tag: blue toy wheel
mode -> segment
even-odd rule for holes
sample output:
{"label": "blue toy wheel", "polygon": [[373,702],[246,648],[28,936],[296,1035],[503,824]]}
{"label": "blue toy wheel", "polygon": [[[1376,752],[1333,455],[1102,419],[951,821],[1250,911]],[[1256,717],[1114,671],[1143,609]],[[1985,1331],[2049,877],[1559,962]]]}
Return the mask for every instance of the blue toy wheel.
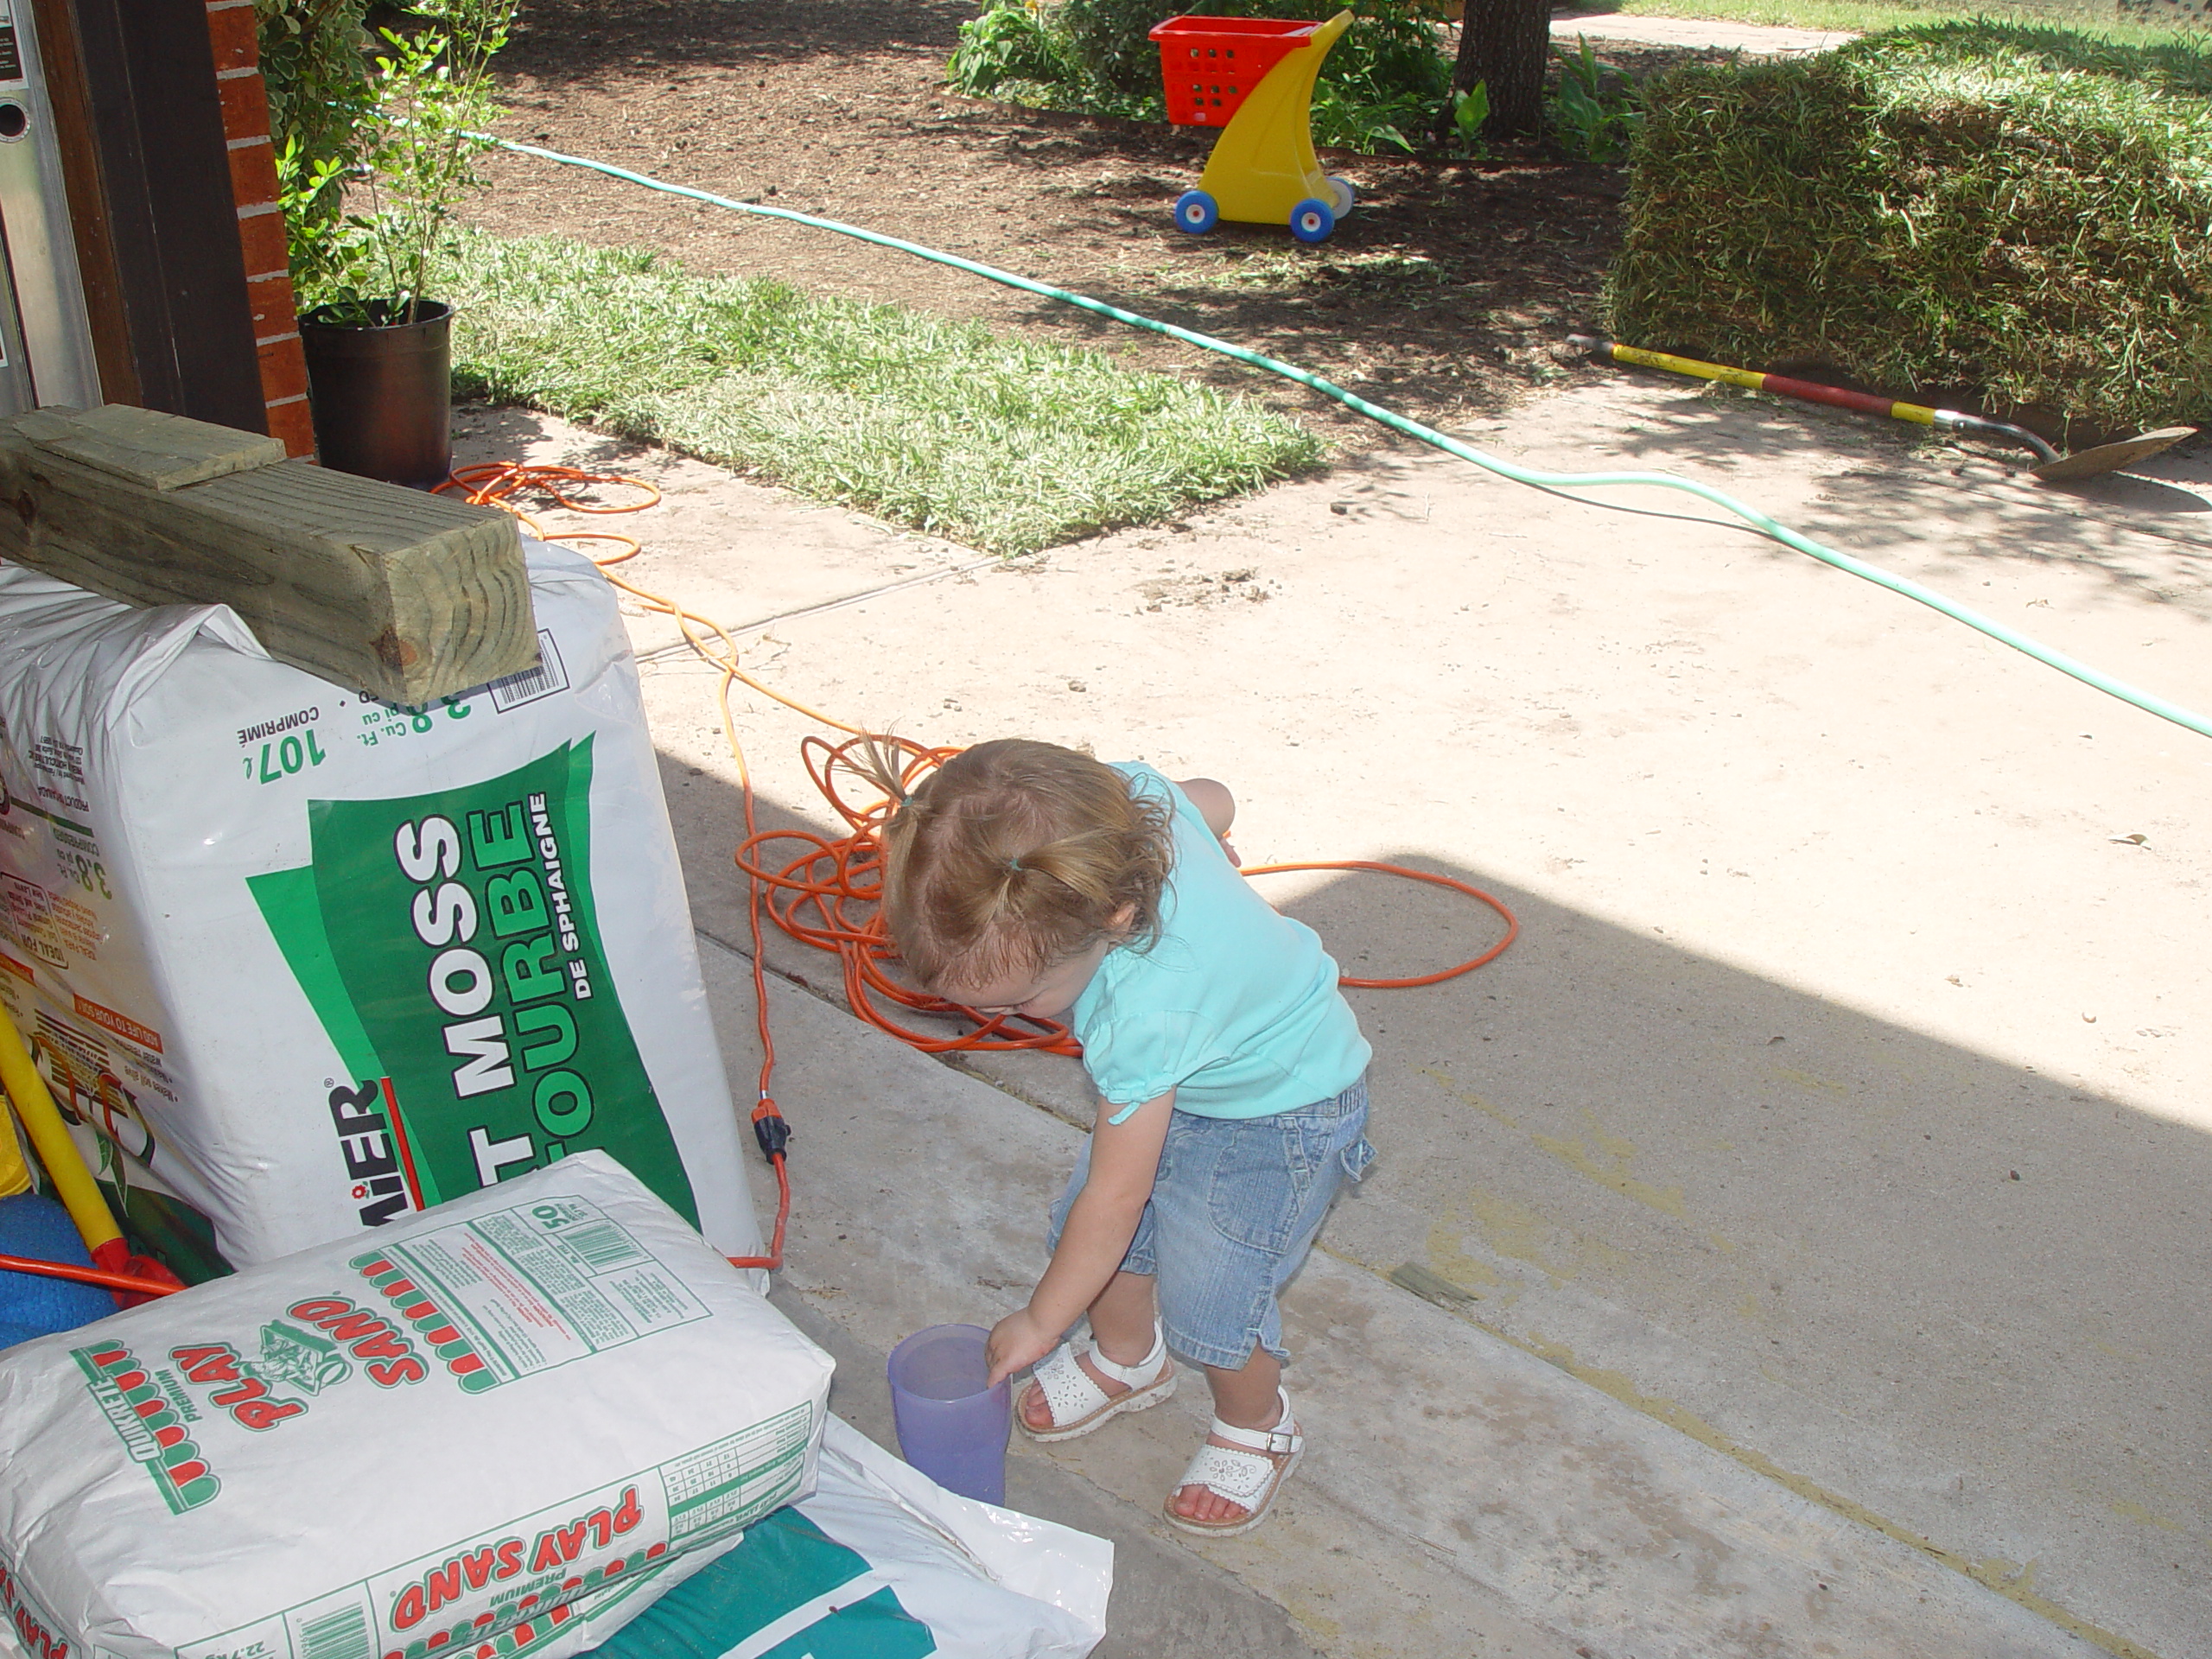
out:
{"label": "blue toy wheel", "polygon": [[1351,181],[1340,175],[1328,175],[1326,181],[1335,199],[1332,206],[1336,217],[1339,221],[1351,212],[1357,201],[1356,189]]}
{"label": "blue toy wheel", "polygon": [[1192,190],[1182,194],[1176,201],[1173,211],[1174,220],[1179,229],[1192,234],[1202,234],[1212,229],[1218,221],[1218,207],[1215,200],[1209,194],[1200,190]]}
{"label": "blue toy wheel", "polygon": [[1289,216],[1289,225],[1294,237],[1303,243],[1318,244],[1326,240],[1332,232],[1336,222],[1336,214],[1329,205],[1315,199],[1306,199],[1294,207]]}

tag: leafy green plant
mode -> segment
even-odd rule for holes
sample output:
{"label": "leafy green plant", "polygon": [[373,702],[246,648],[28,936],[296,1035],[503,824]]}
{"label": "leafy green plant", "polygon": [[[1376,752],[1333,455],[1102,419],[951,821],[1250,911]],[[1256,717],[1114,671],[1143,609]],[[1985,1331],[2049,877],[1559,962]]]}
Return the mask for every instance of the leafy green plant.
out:
{"label": "leafy green plant", "polygon": [[1064,35],[1048,25],[1040,12],[1021,0],[1001,0],[960,27],[958,44],[947,64],[947,84],[966,96],[988,97],[1007,83],[1065,84],[1079,74]]}
{"label": "leafy green plant", "polygon": [[327,281],[344,213],[344,177],[355,151],[355,128],[370,104],[370,36],[362,22],[369,0],[256,0],[260,66],[270,106],[270,128],[282,175],[283,207],[294,282],[311,288]]}
{"label": "leafy green plant", "polygon": [[[301,303],[334,321],[361,324],[414,322],[428,298],[437,250],[454,206],[479,181],[474,162],[488,144],[480,135],[497,112],[489,63],[508,38],[517,0],[416,0],[410,16],[422,24],[412,34],[384,28],[345,140],[319,155],[298,132],[288,135],[277,155],[280,194],[293,245],[295,284]],[[342,196],[343,211],[331,212],[332,200]]]}
{"label": "leafy green plant", "polygon": [[1644,118],[1636,93],[1618,73],[1598,60],[1587,37],[1578,35],[1578,50],[1573,53],[1554,48],[1562,67],[1559,88],[1548,111],[1548,122],[1554,141],[1578,160],[1615,162],[1625,156]]}
{"label": "leafy green plant", "polygon": [[[1141,96],[1159,93],[1160,60],[1157,46],[1148,39],[1149,29],[1173,13],[1173,8],[1163,9],[1159,0],[1061,0],[1052,13],[1054,25],[1065,35],[1073,61],[1099,86],[1126,95]],[[1225,9],[1211,15],[1230,15],[1227,0],[1217,0]],[[1249,7],[1243,15],[1254,15]]]}
{"label": "leafy green plant", "polygon": [[1451,105],[1451,121],[1452,135],[1462,149],[1470,156],[1480,156],[1484,150],[1481,131],[1491,111],[1486,82],[1478,81],[1471,88],[1453,95]]}
{"label": "leafy green plant", "polygon": [[[1420,133],[1433,124],[1435,111],[1449,92],[1451,66],[1439,48],[1433,11],[1425,4],[1371,2],[1325,61],[1312,104],[1312,126],[1315,142],[1371,153],[1386,147],[1410,152],[1416,147],[1407,133]],[[1311,4],[1291,8],[1311,15]]]}
{"label": "leafy green plant", "polygon": [[290,275],[302,308],[321,302],[319,298],[359,285],[363,259],[362,238],[357,227],[348,223],[344,213],[344,188],[350,164],[340,156],[308,156],[306,140],[296,132],[284,137],[276,156],[279,184],[279,205],[286,223]]}

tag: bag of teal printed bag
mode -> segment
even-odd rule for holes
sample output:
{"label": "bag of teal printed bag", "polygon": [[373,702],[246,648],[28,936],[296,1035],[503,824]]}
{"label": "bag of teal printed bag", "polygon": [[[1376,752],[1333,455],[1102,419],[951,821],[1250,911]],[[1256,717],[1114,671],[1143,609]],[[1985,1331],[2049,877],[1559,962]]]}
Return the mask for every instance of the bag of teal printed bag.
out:
{"label": "bag of teal printed bag", "polygon": [[950,1493],[834,1417],[826,1421],[813,1495],[772,1515],[598,1649],[594,1659],[1083,1659],[1104,1636],[1115,1547],[1104,1538]]}

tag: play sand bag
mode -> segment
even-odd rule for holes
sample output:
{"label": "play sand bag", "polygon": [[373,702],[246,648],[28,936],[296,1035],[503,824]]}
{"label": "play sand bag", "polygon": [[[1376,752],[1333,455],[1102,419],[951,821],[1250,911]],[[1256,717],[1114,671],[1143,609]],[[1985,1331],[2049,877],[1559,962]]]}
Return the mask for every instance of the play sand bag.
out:
{"label": "play sand bag", "polygon": [[542,665],[422,709],[394,708],[270,659],[226,607],[126,607],[18,567],[0,567],[0,989],[94,1167],[138,1234],[190,1278],[365,1230],[590,1147],[603,1147],[729,1254],[758,1249],[737,1135],[633,663],[610,589],[589,563],[564,550],[527,543]]}
{"label": "play sand bag", "polygon": [[769,1512],[811,1490],[832,1363],[662,1202],[602,1153],[591,1152],[388,1225],[373,1238],[340,1240],[0,1354],[0,1611],[34,1659],[106,1654],[123,1659],[555,1659],[597,1643]]}

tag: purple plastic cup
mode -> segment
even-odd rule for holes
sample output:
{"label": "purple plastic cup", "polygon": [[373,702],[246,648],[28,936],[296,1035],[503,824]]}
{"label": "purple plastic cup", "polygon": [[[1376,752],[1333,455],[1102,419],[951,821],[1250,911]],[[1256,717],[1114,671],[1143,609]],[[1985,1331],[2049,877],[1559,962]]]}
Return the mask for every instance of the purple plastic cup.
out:
{"label": "purple plastic cup", "polygon": [[1003,1504],[1006,1451],[1011,1421],[1011,1380],[986,1388],[988,1330],[968,1325],[943,1325],[925,1329],[904,1339],[889,1355],[887,1371],[900,1450],[908,1463],[952,1492],[995,1504]]}

